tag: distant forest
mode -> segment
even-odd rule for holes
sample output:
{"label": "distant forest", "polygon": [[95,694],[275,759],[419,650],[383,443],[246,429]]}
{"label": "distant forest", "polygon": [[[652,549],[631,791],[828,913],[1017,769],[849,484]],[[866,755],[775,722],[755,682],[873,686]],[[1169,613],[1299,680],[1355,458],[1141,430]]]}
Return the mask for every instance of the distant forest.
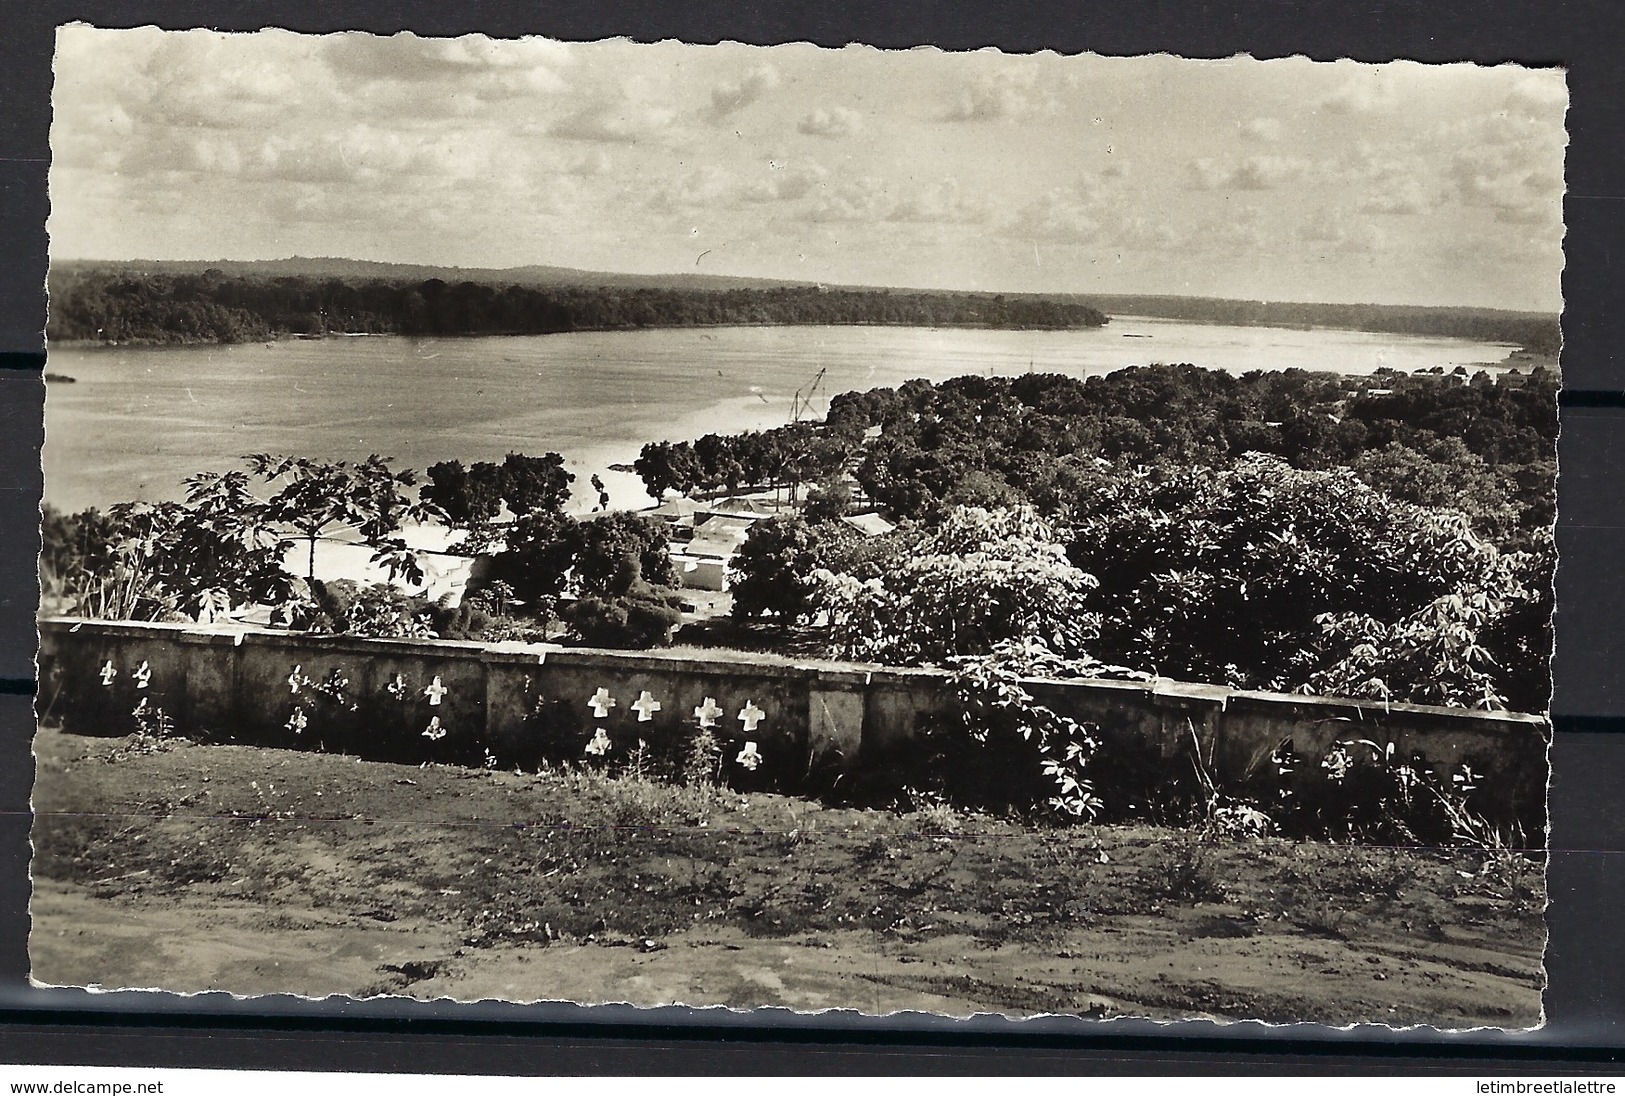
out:
{"label": "distant forest", "polygon": [[1475,308],[1278,302],[1143,295],[991,294],[780,283],[695,275],[617,275],[544,267],[497,271],[452,271],[439,278],[426,268],[332,260],[286,260],[266,263],[223,263],[219,269],[196,263],[57,263],[51,269],[50,339],[144,344],[255,341],[285,335],[356,333],[417,335],[542,334],[571,331],[740,324],[861,324],[1058,329],[1100,326],[1110,314],[1241,325],[1327,327],[1506,343],[1555,359],[1560,343],[1559,319],[1553,314]]}
{"label": "distant forest", "polygon": [[1554,314],[1457,307],[1311,303],[1138,295],[1106,295],[1092,300],[1109,313],[1243,326],[1326,327],[1514,344],[1536,354],[1556,357],[1561,341],[1559,317]]}
{"label": "distant forest", "polygon": [[291,335],[358,333],[434,336],[555,333],[586,330],[768,324],[955,326],[1036,329],[1096,327],[1107,323],[1105,314],[1081,302],[1024,295],[981,295],[796,286],[721,289],[596,286],[537,287],[476,282],[365,280],[300,276],[242,276],[215,271],[173,274],[90,269],[71,271],[53,279],[48,337],[55,340],[88,340],[126,344],[235,343]]}

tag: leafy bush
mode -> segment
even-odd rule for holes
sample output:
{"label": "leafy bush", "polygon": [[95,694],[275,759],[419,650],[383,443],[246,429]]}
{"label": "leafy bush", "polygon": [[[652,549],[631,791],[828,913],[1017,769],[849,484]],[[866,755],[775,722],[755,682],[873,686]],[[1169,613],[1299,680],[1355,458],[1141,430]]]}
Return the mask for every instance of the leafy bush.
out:
{"label": "leafy bush", "polygon": [[541,642],[546,640],[546,631],[535,622],[495,612],[477,601],[466,599],[455,608],[439,602],[429,608],[434,633],[444,639],[489,642]]}
{"label": "leafy bush", "polygon": [[416,483],[415,470],[393,471],[389,458],[373,455],[361,461],[320,461],[303,457],[252,454],[244,458],[252,473],[272,492],[263,504],[247,492],[247,480],[238,473],[203,473],[189,480],[189,501],[209,503],[215,522],[240,522],[263,537],[268,531],[283,530],[307,541],[307,579],[314,580],[315,542],[325,531],[335,527],[355,529],[373,551],[372,562],[386,568],[392,580],[402,576],[413,585],[421,584],[424,577],[416,555],[399,535],[403,522],[440,516],[430,504],[409,502],[402,491]]}
{"label": "leafy bush", "polygon": [[1220,867],[1214,854],[1214,847],[1201,837],[1190,833],[1179,833],[1163,843],[1150,866],[1142,873],[1141,883],[1153,893],[1175,902],[1220,902],[1226,898]]}
{"label": "leafy bush", "polygon": [[119,503],[102,515],[93,510],[66,518],[48,511],[42,527],[42,588],[46,596],[59,599],[70,614],[112,619],[167,620],[186,618],[207,621],[239,608],[256,604],[287,605],[294,588],[280,561],[287,544],[266,528],[260,503],[249,492],[247,475],[234,472],[196,477],[188,481],[187,502]]}
{"label": "leafy bush", "polygon": [[669,541],[664,524],[642,515],[623,511],[611,511],[593,519],[576,522],[573,527],[574,575],[577,586],[585,595],[627,595],[639,579],[658,586],[675,586],[678,580],[668,552]]}
{"label": "leafy bush", "polygon": [[953,679],[955,702],[950,710],[924,722],[916,756],[905,767],[903,782],[917,802],[922,792],[959,808],[1021,813],[1069,823],[1093,819],[1103,807],[1085,771],[1099,746],[1092,726],[1082,724],[1039,704],[1021,683],[1021,677],[1033,673],[1033,666],[1009,648],[992,655],[958,660]]}
{"label": "leafy bush", "polygon": [[640,649],[668,645],[674,628],[682,617],[676,605],[681,599],[676,595],[647,589],[618,596],[581,598],[563,612],[564,621],[582,641],[591,646]]}
{"label": "leafy bush", "polygon": [[1195,467],[1161,467],[1103,482],[1075,501],[1070,561],[1100,578],[1083,602],[1101,618],[1099,655],[1168,676],[1284,691],[1305,687],[1349,695],[1439,703],[1506,704],[1510,690],[1504,654],[1486,645],[1519,643],[1504,627],[1514,615],[1524,626],[1534,622],[1519,612],[1537,595],[1518,580],[1521,557],[1503,555],[1474,536],[1462,514],[1399,502],[1365,485],[1348,472],[1306,472],[1256,453],[1224,471]]}
{"label": "leafy bush", "polygon": [[1295,754],[1291,740],[1280,744],[1271,758],[1277,790],[1273,813],[1285,833],[1388,845],[1461,845],[1496,848],[1505,843],[1502,833],[1473,809],[1482,776],[1470,762],[1451,767],[1433,763],[1419,752],[1403,753],[1393,742],[1350,738],[1338,740],[1316,766]]}
{"label": "leafy bush", "polygon": [[815,486],[808,490],[802,513],[807,522],[814,525],[838,520],[852,509],[852,491],[844,482],[832,481],[827,483]]}
{"label": "leafy bush", "polygon": [[420,596],[413,596],[389,584],[372,584],[364,588],[350,579],[312,583],[316,614],[309,623],[313,629],[377,638],[429,638],[436,635],[430,602]]}
{"label": "leafy bush", "polygon": [[579,521],[554,510],[537,509],[520,516],[506,534],[506,548],[494,558],[492,577],[503,582],[540,617],[548,614],[556,598],[572,591],[586,596],[611,599],[625,596],[639,580],[662,586],[674,586],[678,580],[668,552],[669,542],[664,525],[645,516],[626,512],[609,512]]}
{"label": "leafy bush", "polygon": [[843,656],[899,664],[942,662],[960,656],[989,654],[1003,641],[1037,639],[1059,655],[1082,654],[1097,625],[1086,606],[1095,578],[1069,563],[1056,532],[1030,508],[991,511],[959,507],[916,547],[917,554],[872,561],[880,574],[867,580],[822,569],[817,574],[816,607],[827,615],[834,646]]}
{"label": "leafy bush", "polygon": [[753,523],[742,545],[728,563],[729,586],[733,595],[732,616],[749,620],[768,613],[785,623],[800,621],[813,613],[815,596],[819,587],[814,575],[819,565],[820,534],[801,518],[771,518]]}
{"label": "leafy bush", "polygon": [[549,613],[555,601],[566,589],[568,575],[575,559],[574,521],[561,513],[552,511],[535,511],[521,516],[505,531],[505,547],[492,561],[492,577],[508,586],[533,612],[542,609]]}

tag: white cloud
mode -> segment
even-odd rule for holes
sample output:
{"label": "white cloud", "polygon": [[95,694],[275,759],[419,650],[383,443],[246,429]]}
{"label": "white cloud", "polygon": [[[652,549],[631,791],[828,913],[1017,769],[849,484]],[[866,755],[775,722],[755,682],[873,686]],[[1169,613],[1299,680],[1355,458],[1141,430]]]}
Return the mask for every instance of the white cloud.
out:
{"label": "white cloud", "polygon": [[1517,80],[1509,90],[1506,99],[1506,109],[1546,122],[1560,121],[1568,106],[1568,95],[1564,73],[1560,70],[1553,69],[1531,72]]}
{"label": "white cloud", "polygon": [[1277,119],[1268,117],[1254,117],[1239,124],[1239,135],[1248,140],[1270,143],[1280,140],[1282,133],[1281,123]]}
{"label": "white cloud", "polygon": [[863,127],[863,117],[858,111],[844,107],[820,108],[802,117],[797,124],[798,131],[809,135],[832,138],[849,136],[858,132]]}
{"label": "white cloud", "polygon": [[1256,191],[1272,190],[1284,184],[1301,178],[1310,168],[1309,162],[1299,157],[1267,154],[1257,154],[1235,161],[1221,161],[1210,158],[1199,158],[1188,163],[1188,173],[1191,185],[1198,190],[1233,190]]}
{"label": "white cloud", "polygon": [[1031,69],[981,76],[971,81],[949,105],[943,116],[944,120],[958,122],[1017,121],[1055,112],[1059,104],[1053,96],[1039,86]]}
{"label": "white cloud", "polygon": [[646,181],[650,188],[644,200],[647,207],[659,213],[687,213],[732,204],[732,196],[740,183],[733,174],[715,165],[703,165],[670,177],[660,176]]}
{"label": "white cloud", "polygon": [[812,198],[801,218],[816,223],[873,223],[881,220],[887,215],[891,206],[884,183],[872,176],[836,182],[820,189]]}
{"label": "white cloud", "polygon": [[730,170],[714,164],[702,165],[655,184],[655,189],[648,195],[646,204],[657,211],[691,213],[704,210],[717,211],[799,201],[821,187],[828,176],[827,170],[815,163],[768,160],[740,170]]}
{"label": "white cloud", "polygon": [[752,104],[768,92],[778,87],[780,78],[777,68],[771,64],[765,63],[754,67],[735,80],[725,80],[714,86],[711,92],[711,117],[715,120],[720,120]]}
{"label": "white cloud", "polygon": [[1342,86],[1320,101],[1319,110],[1336,115],[1363,115],[1396,110],[1403,104],[1388,69],[1374,65],[1360,65],[1345,81]]}
{"label": "white cloud", "polygon": [[730,200],[737,204],[762,204],[797,200],[804,197],[827,178],[828,171],[816,164],[768,160],[765,175],[746,181],[736,188]]}
{"label": "white cloud", "polygon": [[1312,212],[1293,232],[1293,238],[1323,252],[1338,252],[1352,254],[1370,254],[1383,251],[1389,246],[1390,236],[1379,226],[1368,220],[1352,217],[1344,210],[1323,207]]}
{"label": "white cloud", "polygon": [[[1386,246],[1393,277],[1378,289],[1386,300],[1468,298],[1511,306],[1555,296],[1564,146],[1562,73],[1452,66],[1322,66],[1305,61],[1201,65],[1172,58],[1076,58],[745,47],[422,39],[64,29],[57,61],[52,138],[52,254],[270,256],[316,245],[330,225],[332,247],[363,257],[485,265],[547,261],[610,269],[674,269],[693,262],[692,226],[736,245],[705,260],[731,273],[899,285],[936,283],[1038,289],[1092,286],[1112,252],[1148,288],[1258,286],[1255,291],[1372,299],[1366,254]],[[1136,184],[1124,185],[1123,157],[1133,156]],[[1045,242],[1068,260],[1050,263]]]}
{"label": "white cloud", "polygon": [[1002,225],[1002,234],[1041,243],[1084,244],[1120,249],[1168,250],[1184,246],[1186,237],[1171,217],[1139,208],[1135,203],[1136,192],[1122,185],[1128,174],[1128,164],[1115,159],[1097,171],[1077,176],[1071,186],[1052,189],[1020,209]]}
{"label": "white cloud", "polygon": [[1005,230],[1012,235],[1041,242],[1064,243],[1090,243],[1102,238],[1104,209],[1098,204],[1087,200],[1070,190],[1052,190],[1020,209]]}
{"label": "white cloud", "polygon": [[582,176],[600,176],[609,172],[614,162],[608,153],[599,147],[591,150],[564,170],[566,174]]}
{"label": "white cloud", "polygon": [[674,115],[671,110],[612,99],[593,100],[552,123],[546,131],[553,136],[570,140],[630,145],[657,137],[672,122]]}
{"label": "white cloud", "polygon": [[568,86],[562,72],[574,63],[567,45],[542,39],[494,40],[477,34],[453,39],[421,38],[406,31],[388,38],[351,31],[324,39],[320,56],[340,82],[391,81],[414,85],[455,85],[459,93],[486,100],[501,100],[562,91]]}
{"label": "white cloud", "polygon": [[956,180],[950,179],[902,198],[895,205],[888,216],[890,221],[935,224],[973,224],[985,221],[988,211],[986,202],[963,194]]}
{"label": "white cloud", "polygon": [[1560,214],[1563,183],[1560,167],[1544,165],[1527,154],[1528,150],[1519,142],[1499,145],[1486,144],[1458,151],[1449,165],[1448,176],[1458,200],[1467,206],[1495,211],[1496,218],[1504,222],[1529,224],[1555,222]]}

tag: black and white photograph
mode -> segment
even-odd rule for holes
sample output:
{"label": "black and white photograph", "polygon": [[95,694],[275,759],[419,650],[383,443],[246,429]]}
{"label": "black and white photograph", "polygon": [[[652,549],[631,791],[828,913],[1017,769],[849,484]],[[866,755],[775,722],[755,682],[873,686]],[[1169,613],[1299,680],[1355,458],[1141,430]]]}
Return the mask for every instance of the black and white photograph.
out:
{"label": "black and white photograph", "polygon": [[1560,67],[656,42],[103,28],[58,27],[52,92],[46,400],[30,955],[34,984],[112,990],[793,1010],[1524,1030],[1542,1026],[1567,81]]}

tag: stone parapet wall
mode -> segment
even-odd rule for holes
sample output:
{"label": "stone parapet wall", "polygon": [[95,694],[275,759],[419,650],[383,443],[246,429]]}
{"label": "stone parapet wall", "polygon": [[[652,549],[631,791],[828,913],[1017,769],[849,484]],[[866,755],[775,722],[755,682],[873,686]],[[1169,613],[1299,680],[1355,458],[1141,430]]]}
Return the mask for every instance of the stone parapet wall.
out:
{"label": "stone parapet wall", "polygon": [[[39,715],[79,734],[128,734],[137,728],[136,709],[160,709],[186,734],[208,740],[329,750],[391,760],[526,763],[545,755],[584,755],[595,739],[616,757],[643,744],[657,756],[676,758],[704,722],[712,727],[730,766],[751,741],[761,764],[740,775],[755,786],[816,793],[863,781],[909,753],[925,720],[953,706],[953,690],[945,672],[774,661],[719,653],[714,657],[530,645],[379,639],[167,624],[49,619],[41,621]],[[1452,772],[1466,765],[1481,779],[1483,812],[1537,833],[1544,827],[1549,724],[1536,716],[1238,691],[1183,682],[1028,681],[1033,697],[1061,714],[1096,725],[1114,757],[1138,759],[1154,789],[1158,769],[1188,774],[1196,745],[1220,786],[1239,790],[1278,774],[1275,760],[1287,745],[1308,774],[1338,741],[1366,741]]]}

